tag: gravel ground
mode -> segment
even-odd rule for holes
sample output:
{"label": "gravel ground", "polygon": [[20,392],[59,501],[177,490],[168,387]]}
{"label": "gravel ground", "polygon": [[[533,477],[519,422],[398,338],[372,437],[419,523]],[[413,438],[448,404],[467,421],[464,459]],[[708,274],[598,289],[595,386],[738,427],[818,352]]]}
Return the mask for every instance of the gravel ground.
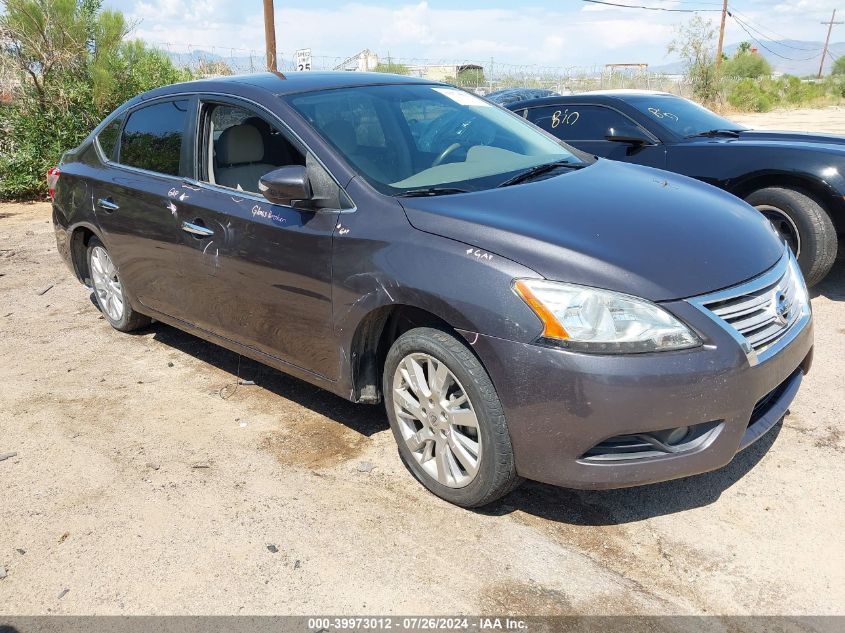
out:
{"label": "gravel ground", "polygon": [[[845,614],[845,580],[842,405],[845,381],[845,260],[813,294],[817,328],[815,365],[784,423],[721,471],[630,491],[576,492],[530,483],[485,512],[464,511],[436,499],[414,482],[400,462],[382,409],[352,404],[250,361],[242,361],[239,374],[257,384],[240,386],[227,400],[239,364],[234,354],[160,324],[132,336],[113,332],[57,257],[47,204],[0,205],[0,453],[18,453],[0,464],[0,612],[7,614],[452,614],[456,613],[565,614]],[[793,118],[820,121],[845,132],[845,109]],[[781,118],[741,117],[758,125]]]}

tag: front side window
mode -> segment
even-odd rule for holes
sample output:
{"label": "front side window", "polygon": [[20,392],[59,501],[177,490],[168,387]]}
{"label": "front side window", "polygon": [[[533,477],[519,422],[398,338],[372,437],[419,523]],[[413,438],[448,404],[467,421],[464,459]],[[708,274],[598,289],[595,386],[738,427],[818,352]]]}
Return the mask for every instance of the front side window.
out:
{"label": "front side window", "polygon": [[121,137],[118,161],[122,164],[164,174],[177,176],[182,173],[181,166],[182,144],[188,118],[189,100],[177,100],[157,103],[134,111],[129,116]]}
{"label": "front side window", "polygon": [[242,107],[226,104],[205,103],[202,107],[204,135],[200,155],[205,157],[200,169],[201,179],[207,182],[250,193],[259,193],[259,178],[281,166],[306,165],[305,155],[286,136],[281,130],[253,112]]}
{"label": "front side window", "polygon": [[379,191],[391,195],[427,188],[448,187],[470,191],[487,189],[500,185],[516,173],[546,163],[561,161],[582,165],[586,159],[577,156],[564,145],[504,110],[471,94],[450,86],[431,84],[413,85],[386,85],[327,90],[290,96],[286,99],[298,113],[345,158],[347,162]]}
{"label": "front side window", "polygon": [[554,106],[534,108],[530,108],[527,113],[527,118],[543,129],[566,141],[604,140],[609,129],[623,125],[631,125],[631,121],[620,113],[610,108],[600,106],[559,104]]}

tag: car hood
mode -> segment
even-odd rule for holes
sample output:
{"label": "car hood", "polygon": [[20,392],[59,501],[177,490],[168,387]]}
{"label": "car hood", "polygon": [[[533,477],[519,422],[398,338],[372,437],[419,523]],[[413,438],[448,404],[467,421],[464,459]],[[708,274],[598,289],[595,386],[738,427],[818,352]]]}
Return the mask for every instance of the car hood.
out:
{"label": "car hood", "polygon": [[775,144],[783,144],[792,149],[811,149],[815,150],[826,149],[839,153],[845,152],[845,138],[840,136],[812,133],[781,131],[756,130],[741,131],[738,138],[726,138],[728,142],[735,144],[757,143],[770,145]]}
{"label": "car hood", "polygon": [[467,256],[482,262],[489,261],[484,254],[496,254],[518,262],[546,278],[595,286],[641,296],[656,301],[686,298],[731,286],[764,272],[779,260],[784,248],[769,223],[750,206],[725,192],[691,179],[666,172],[601,159],[593,165],[544,180],[479,192],[427,198],[402,199],[409,221],[416,229],[443,236],[483,250],[482,254],[467,247]]}

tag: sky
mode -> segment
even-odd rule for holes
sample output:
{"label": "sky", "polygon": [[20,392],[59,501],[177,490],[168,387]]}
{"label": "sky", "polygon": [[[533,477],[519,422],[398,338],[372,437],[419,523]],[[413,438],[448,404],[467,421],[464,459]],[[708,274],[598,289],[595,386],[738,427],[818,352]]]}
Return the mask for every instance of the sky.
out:
{"label": "sky", "polygon": [[[612,63],[647,63],[655,67],[676,60],[666,52],[676,25],[689,19],[694,14],[617,8],[573,0],[484,0],[434,0],[392,3],[370,0],[354,2],[289,0],[275,2],[279,54],[289,59],[297,48],[311,48],[314,56],[345,58],[365,48],[402,60],[470,62],[522,65],[587,67]],[[200,49],[226,56],[241,56],[264,50],[262,0],[105,0],[105,7],[119,9],[136,24],[134,35],[176,53]],[[760,40],[762,33],[773,39],[823,41],[826,27],[819,23],[828,19],[839,0],[732,0],[730,6]],[[619,3],[678,9],[710,9],[702,14],[718,24],[720,0],[608,0]],[[728,19],[726,44],[750,39],[735,20]],[[815,53],[782,47],[775,50],[789,57],[809,57]],[[845,25],[836,27],[831,41],[845,41]]]}

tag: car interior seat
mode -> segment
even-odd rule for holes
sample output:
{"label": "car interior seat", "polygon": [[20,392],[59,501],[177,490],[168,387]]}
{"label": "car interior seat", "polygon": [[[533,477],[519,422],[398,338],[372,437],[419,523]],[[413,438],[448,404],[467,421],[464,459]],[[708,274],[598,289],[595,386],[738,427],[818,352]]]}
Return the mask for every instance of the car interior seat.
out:
{"label": "car interior seat", "polygon": [[261,132],[253,125],[241,124],[230,127],[223,131],[216,145],[216,157],[215,182],[226,187],[252,192],[259,192],[258,183],[261,177],[267,173],[276,169],[276,165],[265,162],[265,147]]}

